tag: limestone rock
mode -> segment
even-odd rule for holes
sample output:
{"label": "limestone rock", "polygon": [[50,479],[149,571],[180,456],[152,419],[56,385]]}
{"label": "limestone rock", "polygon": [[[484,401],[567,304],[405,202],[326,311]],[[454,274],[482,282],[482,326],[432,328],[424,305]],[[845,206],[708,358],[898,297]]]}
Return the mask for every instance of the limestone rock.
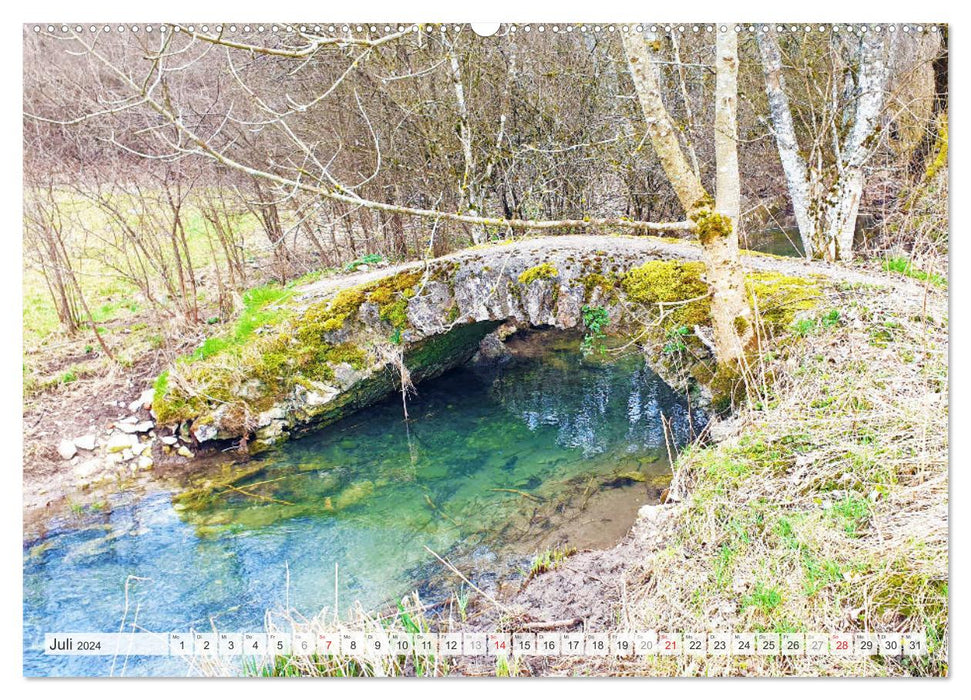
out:
{"label": "limestone rock", "polygon": [[185,445],[180,445],[177,451],[177,455],[187,458],[193,459],[194,455]]}
{"label": "limestone rock", "polygon": [[89,479],[101,468],[101,462],[96,459],[91,459],[78,464],[74,469],[74,473],[77,478],[84,479]]}
{"label": "limestone rock", "polygon": [[73,441],[65,439],[60,441],[57,447],[58,453],[62,459],[69,460],[77,454],[77,449]]}
{"label": "limestone rock", "polygon": [[257,424],[260,428],[268,426],[275,421],[282,422],[286,413],[282,406],[277,405],[263,412],[258,415]]}
{"label": "limestone rock", "polygon": [[428,281],[421,293],[415,297],[408,303],[408,320],[415,329],[427,335],[439,333],[445,330],[446,326],[443,322],[447,317],[447,311],[454,303],[447,284],[437,281]]}
{"label": "limestone rock", "polygon": [[97,442],[95,434],[89,434],[78,437],[73,440],[74,445],[79,449],[88,451],[92,451],[95,449]]}
{"label": "limestone rock", "polygon": [[136,412],[141,409],[145,409],[146,410],[151,409],[154,398],[154,388],[148,388],[140,394],[140,396],[128,406],[129,410],[133,412]]}
{"label": "limestone rock", "polygon": [[275,439],[279,437],[283,434],[285,425],[284,421],[280,420],[271,420],[266,426],[259,428],[256,432],[256,437],[261,440],[265,441]]}
{"label": "limestone rock", "polygon": [[355,370],[349,364],[341,363],[334,368],[334,378],[341,390],[346,390],[354,385],[364,376],[363,372]]}
{"label": "limestone rock", "polygon": [[307,391],[305,398],[306,406],[313,407],[321,406],[330,402],[339,392],[336,388],[330,387],[325,387],[325,390],[320,392],[316,391]]}
{"label": "limestone rock", "polygon": [[115,427],[125,433],[132,434],[145,433],[152,429],[154,425],[152,421],[131,422],[127,419],[124,421],[120,421],[115,424]]}
{"label": "limestone rock", "polygon": [[120,453],[127,449],[132,450],[136,448],[138,444],[138,440],[137,436],[123,432],[116,432],[111,435],[108,440],[106,446],[107,453]]}
{"label": "limestone rock", "polygon": [[503,343],[498,334],[498,330],[485,336],[480,343],[477,351],[473,358],[473,362],[477,364],[483,364],[499,363],[503,360],[508,358],[512,355],[507,346]]}
{"label": "limestone rock", "polygon": [[200,443],[215,439],[217,437],[218,431],[217,427],[211,423],[200,423],[196,424],[193,424],[192,433],[196,440]]}

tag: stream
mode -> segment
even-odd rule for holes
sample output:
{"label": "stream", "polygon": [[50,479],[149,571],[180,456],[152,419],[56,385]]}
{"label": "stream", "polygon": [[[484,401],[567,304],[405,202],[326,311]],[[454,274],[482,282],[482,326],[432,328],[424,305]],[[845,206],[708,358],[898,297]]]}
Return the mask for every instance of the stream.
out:
{"label": "stream", "polygon": [[[236,466],[225,464],[193,477],[181,488],[137,496],[115,494],[91,523],[58,526],[24,547],[24,674],[29,675],[108,675],[112,660],[106,657],[47,657],[42,654],[44,632],[117,632],[122,624],[154,631],[260,631],[272,611],[312,616],[324,609],[346,612],[355,601],[372,610],[417,590],[426,602],[459,593],[448,573],[428,549],[446,557],[478,586],[495,592],[507,578],[520,580],[536,554],[558,544],[582,548],[609,547],[624,537],[641,505],[655,502],[671,477],[662,415],[670,424],[671,449],[690,440],[707,419],[660,380],[636,353],[609,360],[581,356],[578,335],[554,331],[530,331],[517,333],[506,345],[513,351],[508,361],[481,366],[469,364],[420,385],[407,402],[409,421],[404,421],[401,396],[394,396],[268,454]],[[129,658],[124,675],[185,674],[185,663],[176,658]]]}

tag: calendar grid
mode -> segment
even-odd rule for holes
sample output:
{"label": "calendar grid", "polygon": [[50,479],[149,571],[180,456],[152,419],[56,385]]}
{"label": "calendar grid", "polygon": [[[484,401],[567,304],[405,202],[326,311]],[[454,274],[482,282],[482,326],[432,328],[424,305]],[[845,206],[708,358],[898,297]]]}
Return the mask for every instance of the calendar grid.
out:
{"label": "calendar grid", "polygon": [[492,632],[413,633],[364,631],[345,631],[332,633],[199,633],[195,632],[151,633],[50,633],[45,635],[44,654],[55,656],[155,656],[200,657],[345,656],[355,657],[414,656],[505,656],[528,657],[583,656],[592,657],[702,656],[883,656],[888,657],[923,656],[927,654],[926,633],[829,633],[693,632],[641,631],[613,633],[599,632]]}

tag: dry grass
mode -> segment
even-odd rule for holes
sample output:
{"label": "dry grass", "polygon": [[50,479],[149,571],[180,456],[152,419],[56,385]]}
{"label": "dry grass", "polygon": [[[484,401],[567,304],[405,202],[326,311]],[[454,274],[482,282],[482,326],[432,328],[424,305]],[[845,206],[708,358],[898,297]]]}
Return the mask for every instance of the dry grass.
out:
{"label": "dry grass", "polygon": [[787,357],[767,366],[777,378],[765,394],[752,396],[731,437],[712,447],[689,450],[680,457],[676,479],[683,497],[652,553],[625,572],[627,599],[618,603],[618,618],[631,628],[682,631],[927,632],[930,654],[922,659],[811,657],[776,658],[764,657],[660,657],[642,660],[559,660],[550,673],[632,675],[848,675],[852,676],[947,675],[948,594],[948,415],[946,298],[938,291],[920,299],[881,289],[855,287],[830,291],[819,309],[820,318],[829,313],[830,323],[817,323],[786,350]]}
{"label": "dry grass", "polygon": [[[196,657],[189,659],[190,672],[209,677],[262,676],[338,677],[388,677],[405,676],[436,677],[448,675],[450,668],[448,660],[443,656],[418,654],[400,655],[382,655],[370,654],[363,650],[359,653],[314,654],[310,655],[291,654],[246,658],[242,662],[226,657]],[[396,611],[383,616],[367,612],[358,605],[342,619],[326,608],[311,620],[286,612],[267,615],[266,633],[324,635],[339,635],[343,633],[373,633],[386,636],[393,633],[416,634],[430,631],[430,621],[426,616],[426,608],[419,599],[417,593],[402,600]]]}
{"label": "dry grass", "polygon": [[942,166],[930,173],[930,177],[903,190],[897,200],[899,204],[896,211],[888,214],[881,224],[879,233],[865,244],[864,254],[875,259],[882,259],[885,266],[896,261],[908,262],[906,274],[911,276],[926,275],[938,280],[946,280],[949,266],[949,185],[948,168],[945,160]]}
{"label": "dry grass", "polygon": [[[936,287],[897,289],[847,285],[824,288],[824,297],[798,332],[777,342],[771,354],[752,371],[747,406],[731,420],[736,428],[719,443],[689,448],[679,457],[673,492],[682,495],[632,547],[620,578],[611,631],[926,632],[930,654],[923,658],[849,657],[555,657],[478,661],[404,657],[279,657],[245,668],[249,674],[331,676],[359,675],[844,676],[943,676],[948,672],[948,329],[946,293]],[[267,630],[288,632],[391,631],[459,631],[471,625],[430,618],[415,596],[389,617],[377,618],[359,610],[353,618],[339,623],[325,612],[312,620],[268,619]],[[477,630],[490,618],[502,622],[489,628],[518,631],[518,621],[538,618],[520,614],[514,602],[471,624]],[[231,675],[235,669],[209,660],[206,675]],[[556,569],[536,577],[566,575]]]}

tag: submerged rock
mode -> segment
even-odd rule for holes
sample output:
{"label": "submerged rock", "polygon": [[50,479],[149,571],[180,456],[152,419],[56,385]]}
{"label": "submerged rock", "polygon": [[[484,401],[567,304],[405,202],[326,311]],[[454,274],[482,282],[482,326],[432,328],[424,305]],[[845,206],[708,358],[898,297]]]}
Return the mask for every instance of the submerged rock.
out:
{"label": "submerged rock", "polygon": [[340,510],[354,505],[368,498],[373,494],[375,487],[372,481],[366,480],[351,484],[333,499],[333,504],[336,509]]}
{"label": "submerged rock", "polygon": [[502,363],[511,357],[511,352],[499,336],[498,330],[485,336],[480,343],[477,351],[472,360],[473,363],[482,365]]}

